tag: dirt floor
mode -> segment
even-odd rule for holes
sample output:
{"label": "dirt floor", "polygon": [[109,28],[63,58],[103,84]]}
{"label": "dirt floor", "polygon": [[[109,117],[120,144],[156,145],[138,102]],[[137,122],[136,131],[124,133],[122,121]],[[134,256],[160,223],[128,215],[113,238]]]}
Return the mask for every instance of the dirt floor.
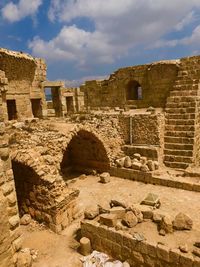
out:
{"label": "dirt floor", "polygon": [[[84,210],[88,206],[99,204],[104,206],[109,204],[111,199],[123,199],[133,204],[136,203],[140,203],[149,192],[159,195],[161,202],[161,206],[158,211],[163,214],[167,214],[174,218],[179,212],[183,212],[191,217],[194,223],[193,230],[191,231],[181,231],[163,236],[159,235],[155,224],[149,221],[147,221],[137,225],[133,230],[140,233],[142,233],[148,241],[162,242],[172,248],[176,248],[186,243],[190,249],[194,242],[200,240],[200,195],[198,192],[194,192],[171,188],[140,183],[113,177],[111,177],[111,182],[107,184],[103,184],[99,183],[99,177],[95,176],[87,176],[85,179],[75,178],[69,182],[69,187],[79,188],[80,192],[78,199],[80,209]],[[74,239],[75,234],[79,226],[79,222],[75,222],[69,227],[63,231],[61,235],[57,235],[50,231],[41,227],[31,227],[30,225],[22,228],[23,230],[24,247],[28,247],[38,251],[38,256],[32,267],[77,267],[82,266],[80,260],[81,255],[76,252],[77,243]]]}

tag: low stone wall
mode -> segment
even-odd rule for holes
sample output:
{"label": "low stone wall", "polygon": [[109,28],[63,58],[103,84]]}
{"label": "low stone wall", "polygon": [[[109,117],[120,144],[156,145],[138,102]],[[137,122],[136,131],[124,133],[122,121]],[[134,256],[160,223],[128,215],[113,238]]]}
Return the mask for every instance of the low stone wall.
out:
{"label": "low stone wall", "polygon": [[136,170],[125,168],[121,168],[111,167],[109,173],[113,176],[119,177],[122,178],[151,184],[165,186],[175,188],[191,191],[193,191],[200,192],[200,184],[197,182],[193,182],[192,180],[188,181],[184,180],[184,176],[181,180],[170,178],[171,177],[166,177],[162,175],[161,177],[156,176],[153,172],[144,172]]}
{"label": "low stone wall", "polygon": [[139,241],[133,238],[133,236],[120,230],[118,232],[113,228],[109,228],[106,226],[101,225],[95,221],[83,221],[81,225],[81,230],[82,236],[89,238],[91,242],[92,248],[101,252],[104,252],[116,259],[123,261],[128,261],[132,267],[196,267],[200,267],[200,258],[195,257],[191,254],[187,253],[187,254],[182,253],[177,249],[172,249],[164,245],[155,243],[151,243],[146,241]]}

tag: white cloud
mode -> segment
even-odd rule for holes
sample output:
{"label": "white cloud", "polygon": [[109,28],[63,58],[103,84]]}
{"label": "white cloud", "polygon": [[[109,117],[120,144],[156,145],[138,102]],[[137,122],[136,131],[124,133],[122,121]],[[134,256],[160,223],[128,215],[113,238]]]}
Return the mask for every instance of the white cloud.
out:
{"label": "white cloud", "polygon": [[35,14],[42,3],[42,0],[19,0],[18,4],[14,4],[13,2],[10,2],[4,6],[1,10],[1,11],[3,18],[11,22],[14,22],[19,21],[24,18],[28,16],[32,16]]}
{"label": "white cloud", "polygon": [[[38,56],[42,56],[53,60],[57,59],[71,61],[81,66],[85,66],[100,63],[110,63],[125,55],[132,55],[138,51],[134,50],[140,47],[158,46],[162,45],[162,36],[175,29],[180,31],[187,25],[191,23],[194,19],[194,14],[193,9],[200,7],[200,0],[173,0],[173,2],[164,0],[71,0],[52,0],[48,15],[51,21],[58,21],[65,24],[56,37],[49,41],[45,41],[38,37],[33,40],[29,45],[34,55]],[[79,29],[76,25],[70,26],[74,19],[84,17],[92,21],[95,30],[91,32],[85,29]],[[172,40],[168,45],[175,46],[176,40]]]}

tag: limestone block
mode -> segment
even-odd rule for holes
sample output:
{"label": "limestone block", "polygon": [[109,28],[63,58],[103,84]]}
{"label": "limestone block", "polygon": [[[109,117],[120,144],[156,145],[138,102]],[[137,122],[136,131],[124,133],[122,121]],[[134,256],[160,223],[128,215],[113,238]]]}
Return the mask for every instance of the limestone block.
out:
{"label": "limestone block", "polygon": [[19,219],[18,215],[14,215],[16,216],[11,217],[9,220],[10,227],[11,229],[15,229],[19,224]]}
{"label": "limestone block", "polygon": [[9,148],[3,147],[5,148],[0,148],[0,158],[5,161],[6,160],[9,158]]}
{"label": "limestone block", "polygon": [[17,238],[13,243],[13,247],[15,252],[19,251],[22,247],[22,239],[21,238]]}
{"label": "limestone block", "polygon": [[135,227],[133,226],[137,225],[138,221],[137,217],[135,215],[132,211],[128,211],[128,213],[127,211],[122,221],[124,225],[128,226],[130,228]]}
{"label": "limestone block", "polygon": [[174,229],[179,230],[191,230],[193,225],[193,222],[191,218],[183,213],[179,213],[175,218],[174,222],[173,220],[173,225]]}
{"label": "limestone block", "polygon": [[117,222],[117,215],[115,214],[101,214],[100,217],[100,223],[105,225],[109,227],[115,227]]}
{"label": "limestone block", "polygon": [[124,217],[125,213],[125,209],[123,207],[117,206],[119,207],[113,207],[113,208],[109,210],[110,214],[115,214],[117,218],[118,219],[122,219]]}
{"label": "limestone block", "polygon": [[140,162],[133,162],[132,165],[132,169],[136,170],[140,170],[142,166],[142,163]]}
{"label": "limestone block", "polygon": [[124,166],[125,168],[129,168],[133,165],[132,164],[131,160],[129,156],[126,156],[124,162]]}
{"label": "limestone block", "polygon": [[173,228],[172,219],[168,216],[164,216],[161,221],[160,224],[160,231],[161,229],[165,231],[165,233],[171,233],[173,232]]}
{"label": "limestone block", "polygon": [[109,183],[110,181],[110,174],[107,172],[103,172],[105,173],[100,174],[100,182],[103,183]]}
{"label": "limestone block", "polygon": [[20,224],[23,225],[28,225],[31,221],[31,216],[28,214],[24,214],[20,220]]}
{"label": "limestone block", "polygon": [[84,216],[85,218],[91,220],[98,216],[99,214],[99,209],[97,205],[93,205],[95,206],[88,207],[85,209]]}

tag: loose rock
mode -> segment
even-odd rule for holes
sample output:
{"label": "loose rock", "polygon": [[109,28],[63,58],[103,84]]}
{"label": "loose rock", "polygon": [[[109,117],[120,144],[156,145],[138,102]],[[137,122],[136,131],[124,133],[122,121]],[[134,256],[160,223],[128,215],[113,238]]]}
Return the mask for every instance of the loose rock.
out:
{"label": "loose rock", "polygon": [[174,222],[173,220],[173,225],[174,229],[179,230],[191,230],[193,225],[193,222],[191,218],[185,214],[183,213],[179,213],[175,218]]}

